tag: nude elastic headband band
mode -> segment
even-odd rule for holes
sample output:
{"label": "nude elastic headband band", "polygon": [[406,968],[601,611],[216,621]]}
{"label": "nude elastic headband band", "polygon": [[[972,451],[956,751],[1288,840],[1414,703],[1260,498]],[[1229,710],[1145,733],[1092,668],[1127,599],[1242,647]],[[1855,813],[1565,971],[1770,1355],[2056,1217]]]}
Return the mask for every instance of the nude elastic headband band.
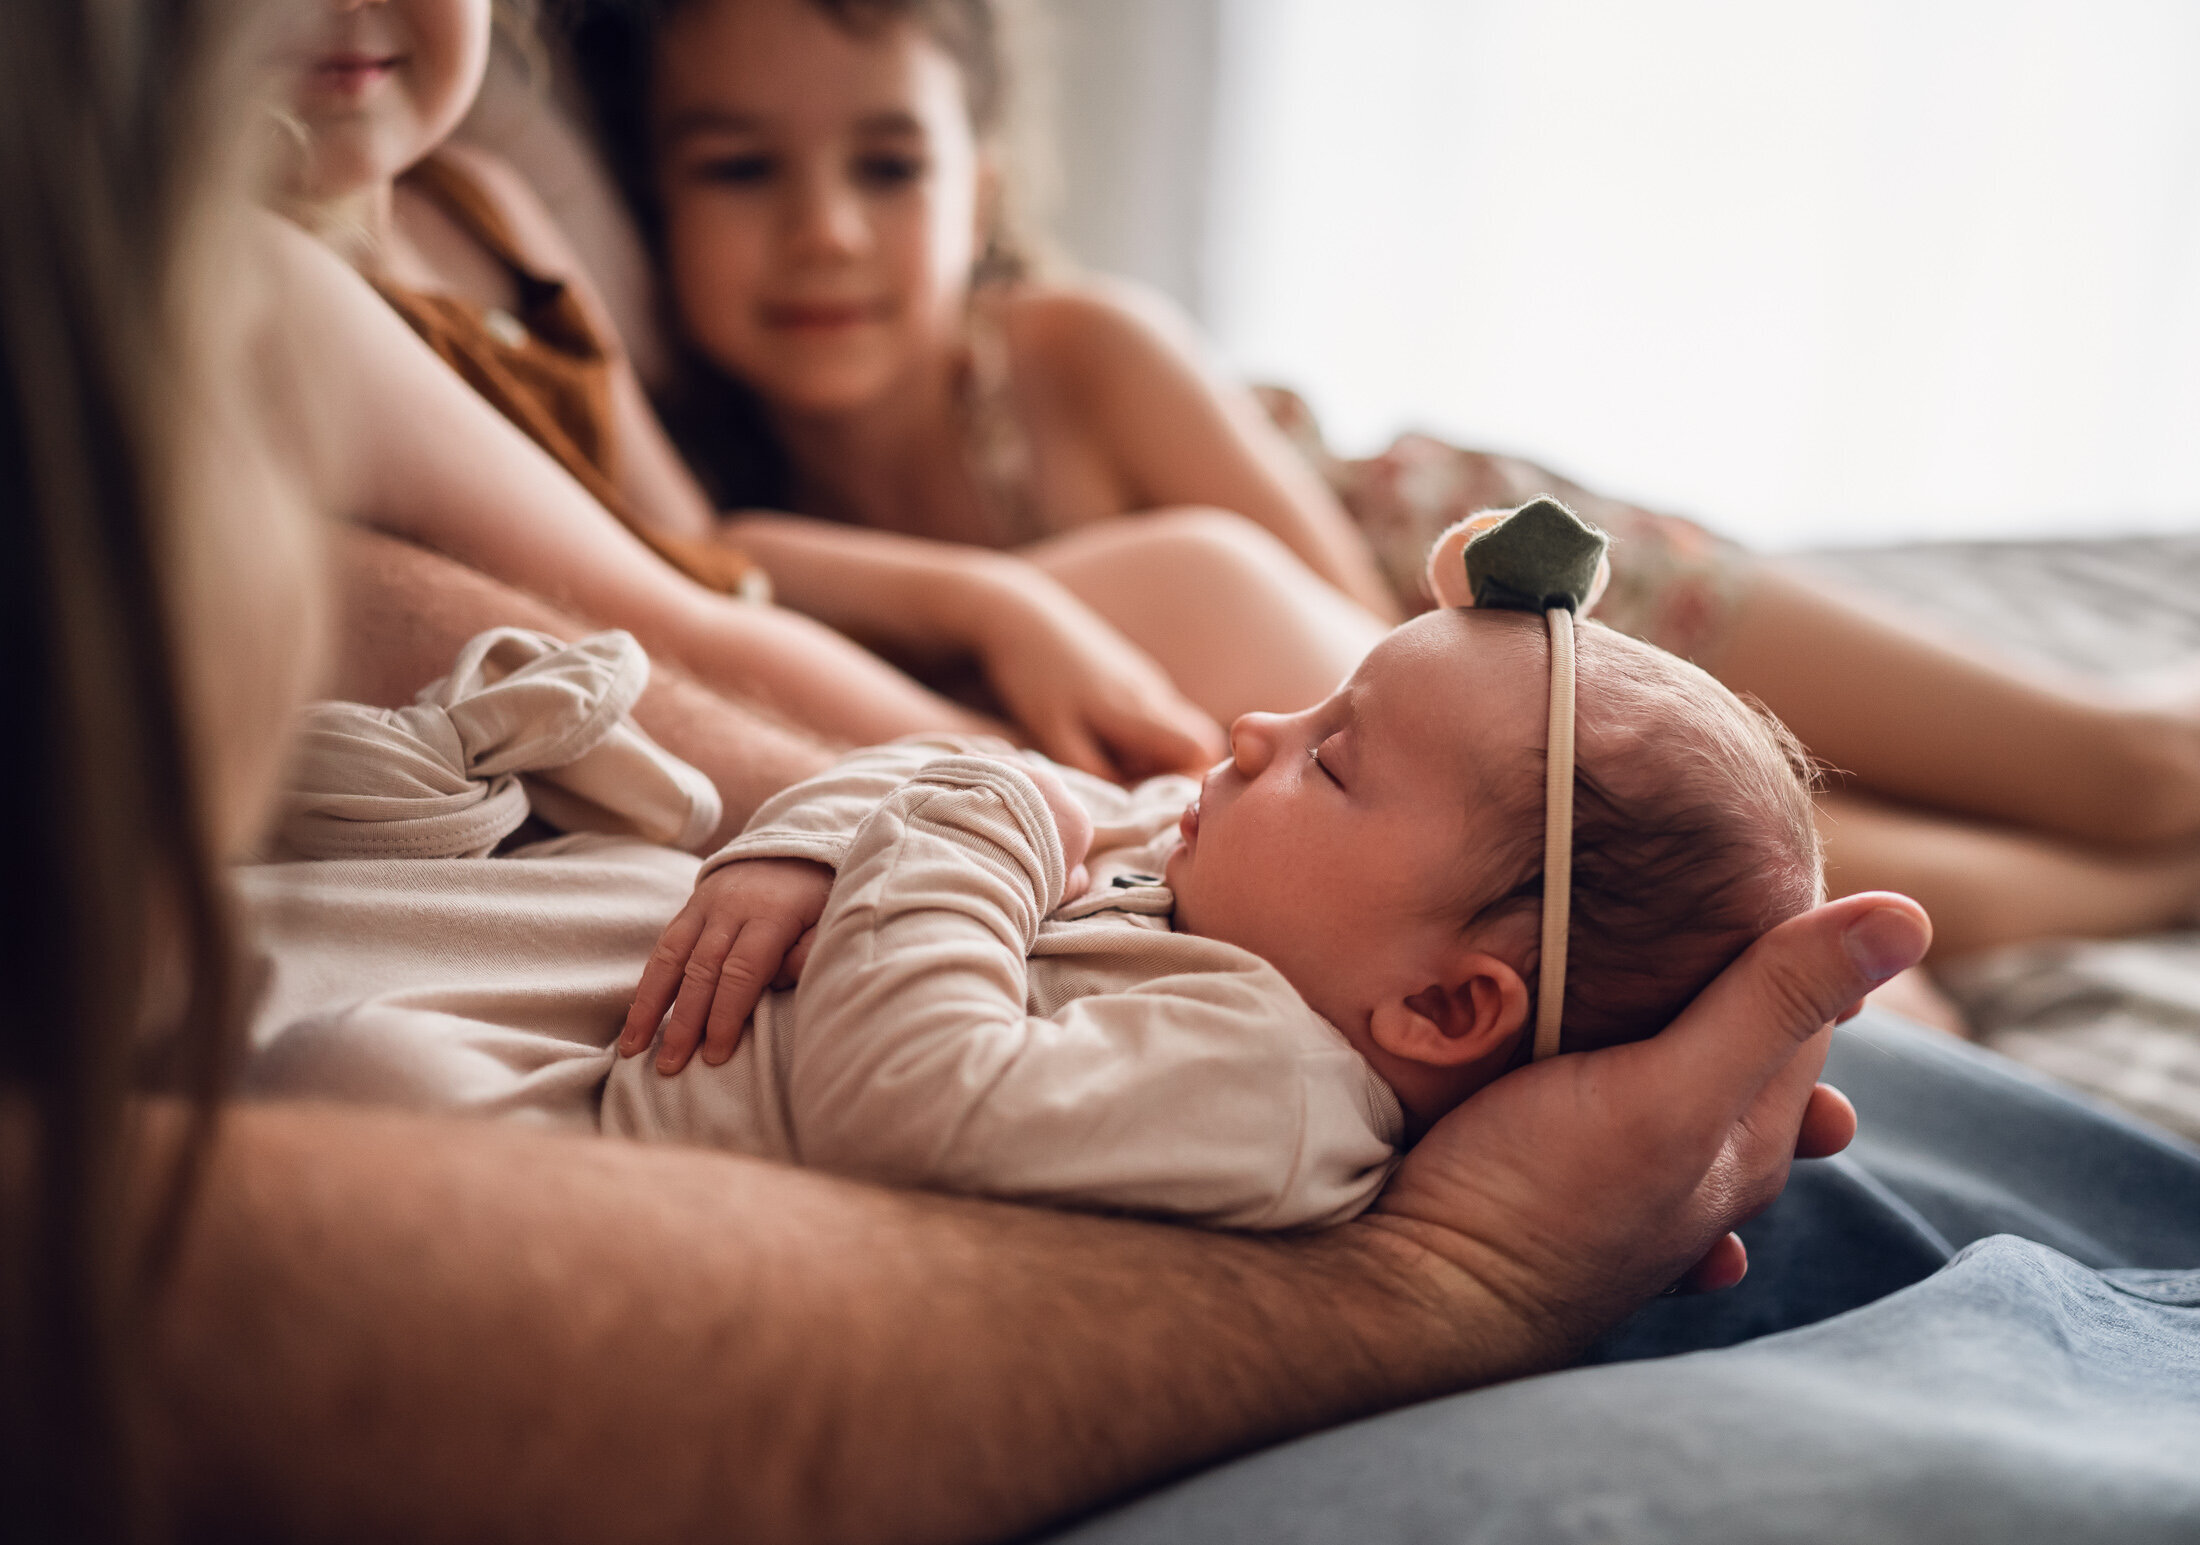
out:
{"label": "nude elastic headband band", "polygon": [[1439,539],[1429,556],[1428,578],[1436,598],[1445,605],[1514,609],[1540,614],[1545,620],[1550,649],[1544,872],[1537,1019],[1533,1041],[1533,1060],[1540,1061],[1559,1051],[1570,919],[1576,711],[1575,618],[1595,605],[1608,577],[1607,536],[1555,500],[1543,497],[1512,511],[1489,511],[1453,525]]}

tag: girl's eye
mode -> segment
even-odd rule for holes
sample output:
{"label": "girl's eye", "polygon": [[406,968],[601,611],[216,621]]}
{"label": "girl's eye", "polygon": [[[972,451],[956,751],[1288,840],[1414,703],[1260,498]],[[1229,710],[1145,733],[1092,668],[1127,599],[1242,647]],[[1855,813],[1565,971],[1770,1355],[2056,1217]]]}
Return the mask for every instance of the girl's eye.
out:
{"label": "girl's eye", "polygon": [[927,169],[924,158],[908,154],[882,152],[863,155],[857,159],[855,166],[857,178],[864,186],[884,190],[907,186],[920,180]]}
{"label": "girl's eye", "polygon": [[760,153],[727,154],[696,163],[692,174],[697,180],[713,184],[740,186],[759,184],[769,179],[776,169],[770,157]]}

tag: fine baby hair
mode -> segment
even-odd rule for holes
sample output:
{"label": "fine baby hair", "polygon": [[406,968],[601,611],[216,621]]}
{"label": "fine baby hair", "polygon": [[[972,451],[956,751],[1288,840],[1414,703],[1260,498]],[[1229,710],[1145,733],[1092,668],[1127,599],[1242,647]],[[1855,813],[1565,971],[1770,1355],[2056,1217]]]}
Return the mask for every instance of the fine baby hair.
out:
{"label": "fine baby hair", "polygon": [[[1535,1058],[1653,1035],[1756,936],[1822,900],[1822,861],[1811,810],[1809,764],[1800,743],[1778,722],[1678,657],[1575,617],[1593,607],[1609,576],[1606,537],[1555,500],[1538,499],[1518,510],[1470,516],[1440,538],[1429,558],[1430,584],[1442,601],[1540,619],[1548,626],[1549,714],[1541,766],[1499,770],[1484,792],[1506,815],[1500,829],[1514,833],[1496,873],[1516,878],[1492,900],[1486,883],[1467,908],[1470,929],[1499,925],[1531,907],[1541,914],[1543,941],[1538,984],[1530,990],[1536,1012]],[[1541,783],[1542,800],[1523,797]]]}
{"label": "fine baby hair", "polygon": [[[1561,1049],[1576,1051],[1643,1038],[1661,1029],[1757,936],[1823,900],[1822,865],[1811,809],[1809,759],[1784,725],[1687,662],[1590,620],[1576,630],[1579,724],[1574,789],[1572,901]],[[1509,830],[1519,834],[1498,872],[1516,877],[1507,890],[1477,907],[1476,924],[1539,908],[1543,893],[1542,756],[1533,751],[1497,783]]]}

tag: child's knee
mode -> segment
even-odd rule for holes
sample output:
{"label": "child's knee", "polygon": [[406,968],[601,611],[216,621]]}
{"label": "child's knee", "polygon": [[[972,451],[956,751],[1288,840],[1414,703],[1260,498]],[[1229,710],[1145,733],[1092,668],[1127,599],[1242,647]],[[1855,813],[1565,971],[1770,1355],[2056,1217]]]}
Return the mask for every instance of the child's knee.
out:
{"label": "child's knee", "polygon": [[1149,525],[1152,538],[1161,550],[1155,554],[1182,565],[1213,572],[1218,579],[1274,569],[1275,565],[1297,563],[1295,555],[1271,532],[1245,516],[1216,506],[1185,506],[1156,511],[1140,518]]}

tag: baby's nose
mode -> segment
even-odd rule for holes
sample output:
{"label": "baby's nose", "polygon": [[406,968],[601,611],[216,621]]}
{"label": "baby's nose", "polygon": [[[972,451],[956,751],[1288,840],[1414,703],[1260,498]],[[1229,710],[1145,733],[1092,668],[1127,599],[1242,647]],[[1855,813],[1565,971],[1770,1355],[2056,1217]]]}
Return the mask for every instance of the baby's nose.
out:
{"label": "baby's nose", "polygon": [[1232,758],[1240,773],[1248,777],[1257,775],[1273,757],[1280,719],[1274,714],[1251,712],[1242,715],[1233,722],[1230,729],[1230,745]]}

